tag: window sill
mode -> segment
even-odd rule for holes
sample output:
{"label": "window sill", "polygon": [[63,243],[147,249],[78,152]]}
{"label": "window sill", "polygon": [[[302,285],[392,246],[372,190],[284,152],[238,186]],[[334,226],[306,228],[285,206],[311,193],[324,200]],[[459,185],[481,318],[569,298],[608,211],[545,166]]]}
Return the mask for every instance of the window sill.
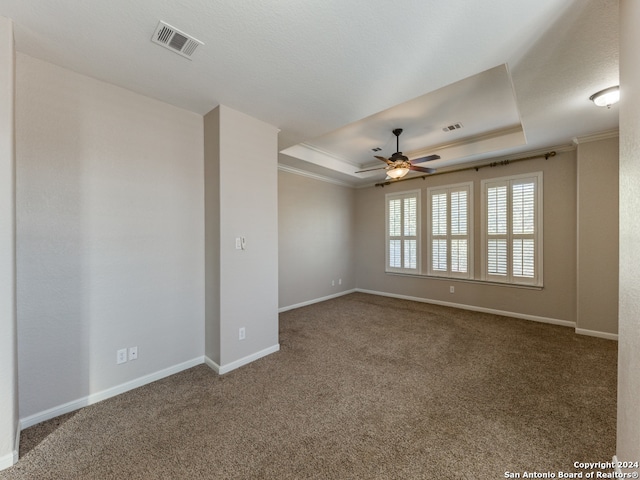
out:
{"label": "window sill", "polygon": [[385,274],[405,277],[444,281],[449,282],[468,283],[473,284],[486,285],[510,288],[516,288],[532,290],[544,290],[544,285],[533,285],[499,282],[476,279],[469,279],[454,277],[447,277],[413,273],[385,271]]}

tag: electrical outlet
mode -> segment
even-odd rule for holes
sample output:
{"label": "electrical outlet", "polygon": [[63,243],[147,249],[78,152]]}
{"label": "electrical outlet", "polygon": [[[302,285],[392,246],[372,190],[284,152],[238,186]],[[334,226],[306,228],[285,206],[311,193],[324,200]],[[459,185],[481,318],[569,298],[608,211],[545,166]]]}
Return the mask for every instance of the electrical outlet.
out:
{"label": "electrical outlet", "polygon": [[128,359],[131,361],[136,360],[138,357],[138,347],[136,346],[132,347],[130,347],[128,351]]}
{"label": "electrical outlet", "polygon": [[331,286],[335,286],[335,280],[332,280],[331,282]]}
{"label": "electrical outlet", "polygon": [[451,294],[455,293],[455,288],[454,286],[450,286],[449,291]]}
{"label": "electrical outlet", "polygon": [[342,278],[338,279],[338,285],[342,285],[342,279],[340,279]]}
{"label": "electrical outlet", "polygon": [[127,349],[126,348],[117,350],[117,364],[121,364],[127,362]]}
{"label": "electrical outlet", "polygon": [[244,340],[246,337],[246,332],[245,327],[241,327],[240,329],[239,327],[239,340]]}

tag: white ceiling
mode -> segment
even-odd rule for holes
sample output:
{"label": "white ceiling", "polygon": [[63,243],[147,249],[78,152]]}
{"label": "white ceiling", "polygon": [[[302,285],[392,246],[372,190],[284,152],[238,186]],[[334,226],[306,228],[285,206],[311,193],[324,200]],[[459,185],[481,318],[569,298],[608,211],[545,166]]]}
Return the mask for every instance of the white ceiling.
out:
{"label": "white ceiling", "polygon": [[[437,168],[458,164],[470,158],[475,159],[482,155],[511,147],[526,145],[510,74],[506,65],[500,65],[347,125],[327,134],[285,149],[281,153],[324,167],[331,165],[334,170],[359,179],[379,179],[386,177],[383,171],[355,172],[361,168],[368,169],[378,167],[384,169],[387,165],[373,158],[374,154],[388,158],[399,148],[411,159],[436,154],[442,157],[423,166]],[[393,131],[397,126],[404,130],[397,140]],[[453,125],[459,125],[459,129],[449,130]]]}
{"label": "white ceiling", "polygon": [[[220,103],[281,128],[280,149],[301,145],[304,156],[279,155],[281,164],[353,185],[369,184],[385,175],[353,174],[373,161],[373,146],[382,147],[385,157],[396,151],[392,128],[402,127],[401,150],[440,153],[442,166],[568,144],[573,138],[617,129],[618,108],[597,108],[587,99],[592,93],[618,83],[618,0],[485,0],[481,2],[445,2],[433,0],[269,0],[111,0],[106,2],[91,0],[0,0],[0,15],[14,19],[17,51],[204,115]],[[204,42],[190,61],[149,41],[160,19]],[[471,149],[445,150],[454,134],[460,146],[510,134],[510,143],[484,142],[484,150],[470,154]],[[446,135],[440,128],[449,122],[462,122],[464,128]],[[486,72],[496,72],[502,88],[484,82]],[[512,127],[523,129],[526,143],[514,141]],[[504,89],[505,73],[512,91]],[[485,107],[494,98],[494,109]]]}

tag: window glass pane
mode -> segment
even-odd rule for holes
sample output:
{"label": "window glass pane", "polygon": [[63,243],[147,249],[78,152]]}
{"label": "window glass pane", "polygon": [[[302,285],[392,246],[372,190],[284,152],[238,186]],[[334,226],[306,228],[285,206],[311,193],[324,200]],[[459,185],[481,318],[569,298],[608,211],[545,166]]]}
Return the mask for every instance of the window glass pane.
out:
{"label": "window glass pane", "polygon": [[401,257],[401,240],[389,240],[389,267],[402,268]]}
{"label": "window glass pane", "polygon": [[535,272],[535,261],[534,247],[535,243],[533,239],[515,239],[513,242],[513,275],[519,277],[534,278]]}
{"label": "window glass pane", "polygon": [[467,191],[456,191],[451,193],[451,235],[467,235]]}
{"label": "window glass pane", "polygon": [[410,198],[404,198],[404,236],[416,236],[417,232],[417,197],[412,197]]}
{"label": "window glass pane", "polygon": [[401,199],[396,199],[389,201],[389,236],[401,236]]}
{"label": "window glass pane", "polygon": [[512,187],[512,209],[513,223],[512,232],[515,234],[534,234],[535,206],[535,183],[531,182],[529,183],[514,184]]}
{"label": "window glass pane", "polygon": [[488,273],[492,275],[499,275],[506,276],[507,272],[507,243],[506,239],[489,239],[487,247],[487,259]]}
{"label": "window glass pane", "polygon": [[507,234],[507,185],[495,187],[489,187],[487,190],[487,233],[491,235],[494,234]]}
{"label": "window glass pane", "polygon": [[432,269],[435,271],[447,271],[447,243],[446,239],[432,239]]}
{"label": "window glass pane", "polygon": [[451,271],[459,273],[466,273],[468,270],[468,248],[466,239],[451,239]]}
{"label": "window glass pane", "polygon": [[447,196],[445,192],[441,194],[436,194],[432,195],[432,235],[447,235]]}
{"label": "window glass pane", "polygon": [[408,268],[415,269],[417,268],[417,244],[416,240],[404,240],[404,268]]}

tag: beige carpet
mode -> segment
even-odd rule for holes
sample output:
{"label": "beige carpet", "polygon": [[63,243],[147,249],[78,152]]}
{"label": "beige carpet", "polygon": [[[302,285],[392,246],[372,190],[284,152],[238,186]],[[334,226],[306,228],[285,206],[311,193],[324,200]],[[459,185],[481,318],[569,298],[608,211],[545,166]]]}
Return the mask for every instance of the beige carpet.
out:
{"label": "beige carpet", "polygon": [[0,473],[0,479],[445,479],[505,479],[505,472],[574,471],[574,461],[609,461],[615,452],[616,393],[616,342],[577,335],[568,328],[364,294],[354,294],[280,314],[281,351],[220,377],[203,365],[23,431],[19,463]]}

